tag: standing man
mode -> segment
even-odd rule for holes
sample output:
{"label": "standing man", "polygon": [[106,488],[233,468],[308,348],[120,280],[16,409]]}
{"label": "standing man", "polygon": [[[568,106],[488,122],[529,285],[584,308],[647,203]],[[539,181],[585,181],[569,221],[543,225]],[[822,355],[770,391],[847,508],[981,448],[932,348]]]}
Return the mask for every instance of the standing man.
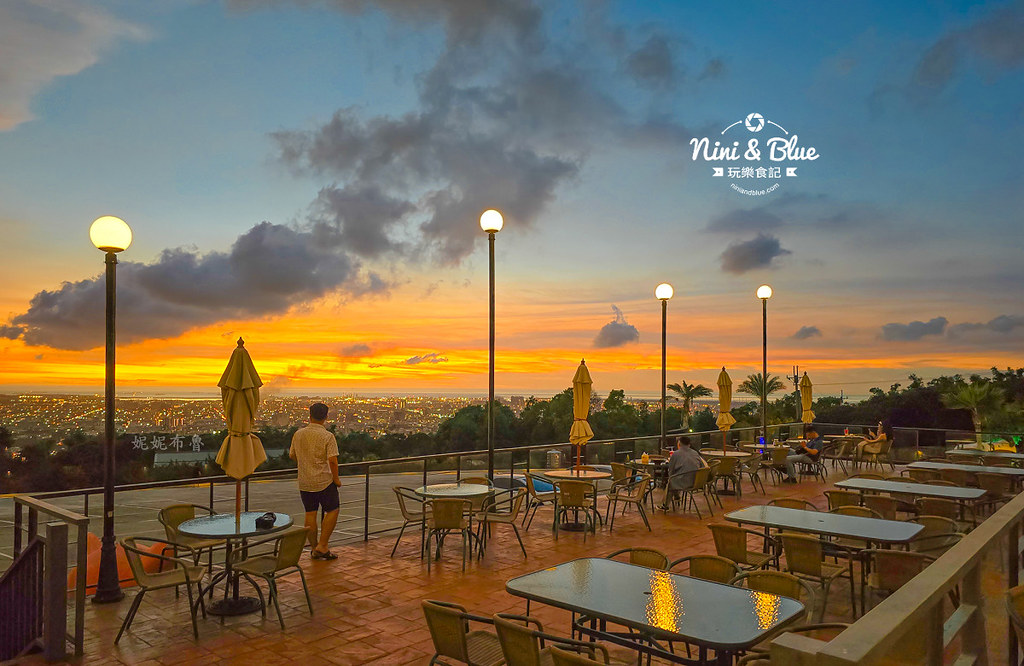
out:
{"label": "standing man", "polygon": [[692,449],[689,437],[685,436],[678,436],[676,440],[676,449],[669,458],[667,465],[667,481],[665,497],[659,508],[665,511],[669,510],[669,502],[673,495],[679,492],[692,489],[697,469],[708,466],[698,453]]}
{"label": "standing man", "polygon": [[[323,403],[316,403],[310,406],[310,424],[296,431],[293,437],[289,452],[290,459],[296,460],[298,473],[297,477],[299,490],[305,513],[305,524],[311,549],[311,559],[334,560],[338,557],[329,550],[329,540],[338,519],[340,501],[338,488],[341,484],[338,471],[338,457],[339,453],[335,436],[324,427],[329,408]],[[323,514],[318,536],[317,515],[318,509],[322,509]]]}

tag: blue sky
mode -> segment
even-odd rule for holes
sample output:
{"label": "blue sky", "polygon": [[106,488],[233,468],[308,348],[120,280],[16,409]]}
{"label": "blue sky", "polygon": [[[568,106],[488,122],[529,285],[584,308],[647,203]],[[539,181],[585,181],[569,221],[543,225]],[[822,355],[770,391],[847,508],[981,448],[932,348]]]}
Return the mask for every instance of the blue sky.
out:
{"label": "blue sky", "polygon": [[[365,308],[392,322],[403,312],[458,310],[485,284],[486,256],[473,216],[486,205],[503,207],[509,220],[497,246],[504,301],[522,318],[508,325],[508,344],[575,356],[588,348],[616,304],[639,336],[622,341],[607,371],[624,385],[647,386],[658,323],[649,301],[654,283],[674,282],[681,321],[672,340],[683,371],[713,382],[716,344],[740,351],[757,348],[759,327],[746,324],[753,288],[766,280],[776,287],[781,368],[804,359],[838,381],[856,378],[858,356],[875,376],[979,369],[1011,362],[1024,336],[1024,313],[1019,300],[1024,122],[1024,7],[1023,3],[902,3],[456,2],[447,0],[163,2],[15,0],[0,9],[0,167],[0,221],[11,252],[0,300],[8,320],[0,347],[17,358],[72,351],[68,330],[94,331],[98,321],[84,304],[88,289],[61,292],[47,311],[32,297],[98,275],[98,261],[83,242],[90,219],[110,212],[130,221],[137,241],[122,260],[139,263],[140,285],[129,268],[122,284],[147,307],[122,314],[127,345],[157,339],[185,354],[181,334],[205,331],[207,341],[247,320],[278,327],[306,312]],[[743,197],[691,158],[690,137],[712,136],[753,111],[779,123],[821,154],[769,196]],[[268,280],[267,299],[241,310],[152,285],[191,279],[213,291],[245,257],[213,261],[264,220],[275,226],[274,244],[297,242],[314,255]],[[385,344],[370,326],[365,339],[372,350],[409,356],[442,351],[452,358],[479,343],[478,330],[462,336],[394,335]],[[408,380],[409,385],[457,385],[465,378],[438,366]],[[558,367],[510,380],[509,387],[560,385]],[[179,275],[161,252],[176,247],[203,268]],[[823,334],[796,341],[790,335],[805,325]],[[933,328],[905,327],[940,318]],[[0,383],[21,384],[16,372]]]}

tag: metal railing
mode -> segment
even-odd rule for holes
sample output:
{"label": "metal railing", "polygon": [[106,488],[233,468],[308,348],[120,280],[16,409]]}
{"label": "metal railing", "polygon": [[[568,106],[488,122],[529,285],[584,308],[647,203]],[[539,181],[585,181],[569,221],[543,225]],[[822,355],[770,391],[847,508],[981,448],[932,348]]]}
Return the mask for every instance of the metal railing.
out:
{"label": "metal railing", "polygon": [[[1008,589],[1018,585],[1021,550],[1018,541],[1024,516],[1024,496],[1024,492],[1002,507],[922,572],[830,641],[826,642],[795,634],[785,634],[774,641],[771,647],[772,662],[805,666],[872,666],[878,664],[910,663],[939,664],[988,664],[989,648],[999,639],[986,636],[985,603],[1003,604],[1003,598],[986,599],[982,589],[982,568],[987,555],[1003,556]],[[1007,620],[1005,626],[1008,663],[1016,666],[1018,648],[1014,631]],[[946,617],[945,602],[949,592],[960,586],[960,604]]]}
{"label": "metal railing", "polygon": [[[84,608],[86,592],[86,553],[89,518],[38,499],[17,494],[14,499],[13,543],[15,563],[4,576],[4,580],[16,568],[23,553],[42,550],[42,556],[35,565],[39,568],[36,592],[22,590],[24,594],[16,595],[12,605],[3,607],[13,615],[31,621],[33,614],[40,613],[37,638],[41,638],[45,657],[51,661],[63,658],[66,653],[66,640],[73,641],[75,656],[82,656],[84,647]],[[76,530],[76,557],[78,564],[74,600],[74,634],[67,633],[68,560],[69,530],[72,525]],[[39,514],[46,518],[45,533],[39,531]],[[11,583],[16,589],[21,584]]]}

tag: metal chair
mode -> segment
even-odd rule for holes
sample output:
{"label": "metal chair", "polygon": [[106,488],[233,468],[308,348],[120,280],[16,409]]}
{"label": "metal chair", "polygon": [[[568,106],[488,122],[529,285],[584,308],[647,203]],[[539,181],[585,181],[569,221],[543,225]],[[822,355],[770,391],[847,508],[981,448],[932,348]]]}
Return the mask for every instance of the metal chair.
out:
{"label": "metal chair", "polygon": [[593,485],[586,481],[561,479],[555,482],[555,504],[553,530],[557,540],[562,515],[572,510],[577,516],[581,511],[584,516],[584,542],[588,528],[596,534],[596,491]]}
{"label": "metal chair", "polygon": [[760,487],[761,494],[766,494],[762,479],[760,477],[760,471],[763,467],[762,459],[758,454],[750,458],[742,465],[740,475],[746,474],[748,479],[751,484],[754,491],[757,492]]}
{"label": "metal chair", "polygon": [[822,602],[818,618],[819,622],[823,619],[827,605],[829,589],[834,580],[843,577],[849,579],[851,606],[854,616],[856,616],[856,599],[852,560],[848,567],[829,564],[824,561],[823,542],[812,536],[782,532],[781,537],[785,554],[787,571],[799,578],[816,582],[822,589]]}
{"label": "metal chair", "polygon": [[784,508],[813,511],[818,511],[818,507],[809,501],[797,498],[790,498],[777,498],[773,499],[768,502],[768,506],[778,506]]}
{"label": "metal chair", "polygon": [[889,520],[897,520],[897,511],[900,510],[900,501],[894,497],[874,494],[865,494],[862,499],[864,507],[873,510],[879,517]]}
{"label": "metal chair", "polygon": [[801,601],[804,595],[810,600],[809,607],[814,608],[815,593],[808,583],[795,575],[778,571],[757,570],[744,572],[738,574],[728,581],[728,584],[737,587],[743,587],[754,591],[786,597]]}
{"label": "metal chair", "polygon": [[843,506],[859,506],[861,502],[861,497],[860,493],[854,491],[838,490],[828,490],[823,493],[828,501],[828,506],[830,511]]}
{"label": "metal chair", "polygon": [[616,556],[628,553],[629,557],[629,563],[632,564],[658,570],[667,570],[669,567],[669,559],[665,554],[658,550],[650,548],[640,547],[631,547],[617,550],[605,556],[605,559],[614,559]]}
{"label": "metal chair", "polygon": [[[513,491],[511,496],[499,502],[493,501],[485,505],[484,509],[477,514],[478,526],[478,541],[480,554],[482,557],[490,532],[490,526],[495,525],[506,525],[511,526],[523,553],[524,557],[528,556],[515,522],[522,508],[527,492],[525,488],[518,488]],[[501,507],[508,506],[507,510]]]}
{"label": "metal chair", "polygon": [[980,472],[975,475],[979,487],[987,492],[980,502],[982,507],[992,510],[1015,497],[1016,493],[1012,479],[1007,475],[995,473]]}
{"label": "metal chair", "polygon": [[609,532],[613,530],[615,514],[619,502],[635,505],[647,529],[651,532],[651,527],[644,508],[644,502],[653,487],[653,479],[645,473],[638,478],[630,477],[615,481],[609,490],[606,511],[606,521],[609,527]]}
{"label": "metal chair", "polygon": [[546,643],[569,646],[584,652],[593,657],[601,650],[607,659],[607,651],[603,649],[598,650],[595,643],[557,636],[545,632],[539,620],[528,616],[500,613],[495,615],[493,621],[504,658],[506,666],[539,666],[546,663],[552,663],[551,648]]}
{"label": "metal chair", "polygon": [[571,647],[563,643],[556,643],[550,646],[550,654],[553,666],[590,666],[595,665],[599,666],[610,663],[607,649],[603,646],[597,643],[588,643],[595,650],[599,653],[602,658],[601,660],[594,658],[585,657],[581,652],[574,651],[569,649]]}
{"label": "metal chair", "polygon": [[976,527],[972,511],[970,520],[964,520],[963,515],[965,507],[957,501],[942,498],[920,497],[916,502],[918,515],[939,516],[953,520],[956,524],[958,532],[967,532]]}
{"label": "metal chair", "polygon": [[159,510],[157,519],[164,527],[166,539],[174,545],[174,557],[178,556],[176,545],[187,546],[193,554],[195,564],[198,564],[204,551],[208,554],[207,570],[212,576],[213,564],[213,551],[225,547],[226,543],[225,539],[205,539],[183,535],[178,530],[178,526],[185,521],[194,519],[198,512],[202,515],[214,515],[215,512],[208,507],[202,505],[187,503],[167,505]]}
{"label": "metal chair", "polygon": [[748,537],[754,537],[765,541],[770,550],[774,550],[775,542],[768,536],[762,533],[729,524],[719,523],[713,523],[708,526],[712,533],[718,555],[734,562],[742,570],[749,570],[760,569],[772,564],[778,565],[778,553],[770,553],[748,549],[747,544]]}
{"label": "metal chair", "polygon": [[864,564],[864,571],[871,571],[866,576],[862,576],[861,599],[862,612],[867,612],[869,601],[874,606],[874,598],[877,593],[890,594],[897,590],[923,570],[934,558],[923,553],[886,549],[866,549],[861,552],[861,559]]}
{"label": "metal chair", "polygon": [[686,563],[688,567],[687,576],[727,584],[741,571],[738,565],[730,559],[716,555],[695,555],[674,560],[667,569],[671,571],[678,565]]}
{"label": "metal chair", "polygon": [[673,476],[682,476],[686,474],[693,474],[693,484],[690,488],[677,491],[671,490],[671,476],[668,482],[666,500],[670,500],[674,509],[677,503],[676,494],[678,492],[682,506],[684,512],[688,505],[692,505],[699,518],[703,518],[695,501],[695,496],[698,492],[703,494],[709,512],[714,515],[712,501],[709,489],[711,467],[702,467],[693,472],[678,474]]}
{"label": "metal chair", "polygon": [[949,481],[961,487],[978,486],[975,477],[975,473],[965,470],[953,468],[946,468],[939,471],[943,480]]}
{"label": "metal chair", "polygon": [[[523,526],[527,532],[537,511],[542,505],[555,503],[555,491],[538,492],[535,486],[535,476],[531,474],[525,474],[525,481],[528,494],[528,502],[526,510],[523,517]],[[547,480],[537,478],[537,480],[547,484]]]}
{"label": "metal chair", "polygon": [[872,509],[866,506],[844,505],[830,510],[829,513],[841,515],[880,519],[882,516]]}
{"label": "metal chair", "polygon": [[741,497],[741,492],[742,470],[739,466],[740,459],[735,457],[718,458],[719,462],[714,481],[716,485],[715,489],[717,497],[717,481],[721,478],[725,483],[732,482],[737,499]]}
{"label": "metal chair", "polygon": [[449,498],[436,498],[427,501],[424,506],[426,514],[427,531],[426,540],[428,571],[430,567],[430,542],[433,537],[436,543],[436,558],[439,559],[444,538],[453,532],[459,532],[462,537],[462,570],[465,571],[466,560],[472,534],[472,519],[474,511],[471,501],[467,499]]}
{"label": "metal chair", "polygon": [[920,515],[911,522],[923,525],[924,529],[908,544],[911,551],[932,555],[937,558],[961,540],[965,535],[958,531],[958,526],[955,520],[940,516]]}
{"label": "metal chair", "polygon": [[470,621],[493,626],[494,622],[492,618],[471,614],[463,607],[454,603],[431,600],[424,600],[421,605],[434,645],[435,653],[429,664],[439,663],[440,659],[451,660],[470,666],[499,666],[505,663],[501,645],[496,634],[482,630],[470,630]]}
{"label": "metal chair", "polygon": [[[188,594],[190,614],[194,637],[198,640],[198,632],[196,614],[200,608],[205,619],[206,614],[200,583],[204,573],[204,567],[194,563],[196,555],[194,549],[183,544],[176,544],[169,540],[140,537],[128,537],[119,541],[133,575],[140,589],[126,615],[114,641],[116,645],[123,634],[130,626],[146,593],[151,591],[184,585]],[[173,545],[186,550],[193,556],[193,563],[183,559],[150,552],[139,547],[140,542],[165,544],[169,551]],[[142,561],[143,557],[159,559],[162,566],[165,562],[171,566],[170,570],[151,573],[146,571]],[[198,599],[194,601],[191,584],[196,585]]]}
{"label": "metal chair", "polygon": [[[420,551],[422,557],[424,547],[425,519],[424,500],[409,487],[394,486],[393,489],[404,521],[391,552],[391,558],[395,553],[406,528],[411,525],[419,524],[421,540]],[[419,506],[417,511],[409,506]]]}
{"label": "metal chair", "polygon": [[[232,552],[232,565],[234,570],[247,575],[260,577],[267,581],[269,600],[273,602],[282,630],[284,625],[280,607],[277,580],[285,575],[297,572],[300,577],[310,614],[314,614],[303,570],[298,563],[305,546],[308,534],[307,529],[303,526],[297,526],[267,538],[248,542],[247,549],[268,543],[274,543],[273,553],[259,554],[242,559],[246,553],[246,549],[240,549]],[[266,604],[263,603],[262,592],[257,585],[264,617],[266,616]]]}
{"label": "metal chair", "polygon": [[922,469],[910,468],[903,471],[915,482],[923,483],[932,480],[942,480],[942,475],[938,470],[926,469]]}

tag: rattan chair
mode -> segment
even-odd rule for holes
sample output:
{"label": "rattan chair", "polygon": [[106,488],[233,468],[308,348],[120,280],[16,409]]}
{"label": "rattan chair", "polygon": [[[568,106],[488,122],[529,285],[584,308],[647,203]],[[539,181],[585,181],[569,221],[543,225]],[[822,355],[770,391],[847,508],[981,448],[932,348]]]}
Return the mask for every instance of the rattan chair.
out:
{"label": "rattan chair", "polygon": [[[896,497],[873,494],[865,494],[862,499],[864,507],[871,509],[881,518],[889,520],[897,520],[897,513],[901,507],[900,502]],[[911,507],[914,505],[905,505]]]}
{"label": "rattan chair", "polygon": [[939,471],[943,480],[949,481],[961,487],[977,486],[974,472],[955,468],[944,468]]}
{"label": "rattan chair", "polygon": [[872,509],[866,506],[844,505],[830,510],[829,513],[841,515],[880,519],[882,516]]}
{"label": "rattan chair", "polygon": [[1012,499],[1017,495],[1012,479],[1007,475],[995,473],[980,472],[975,475],[979,487],[987,492],[980,502],[982,507],[991,510]]}
{"label": "rattan chair", "polygon": [[631,547],[617,550],[605,556],[606,559],[613,559],[617,556],[624,554],[629,554],[628,561],[632,564],[658,570],[667,570],[669,567],[669,560],[667,556],[659,550],[643,547]]}
{"label": "rattan chair", "polygon": [[523,517],[523,526],[527,532],[537,511],[542,505],[555,503],[555,491],[537,492],[535,485],[535,480],[542,481],[546,484],[549,483],[546,479],[542,479],[531,474],[525,474],[525,481],[528,494],[528,501],[526,510]]}
{"label": "rattan chair", "polygon": [[718,459],[719,463],[714,481],[716,485],[715,492],[717,497],[717,480],[722,479],[725,483],[732,482],[735,495],[737,499],[741,497],[742,491],[741,485],[742,479],[741,459],[734,457],[724,457]]}
{"label": "rattan chair", "polygon": [[957,531],[966,532],[974,528],[973,512],[970,520],[962,518],[966,508],[957,501],[943,498],[921,497],[916,502],[919,515],[940,516],[954,520],[957,525]]}
{"label": "rattan chair", "polygon": [[854,616],[856,616],[856,597],[853,573],[852,558],[848,567],[829,564],[824,561],[823,542],[816,537],[785,532],[780,534],[785,554],[787,571],[797,577],[817,583],[822,589],[821,605],[818,618],[819,622],[823,619],[827,605],[829,592],[832,582],[838,578],[844,577],[849,580],[851,606]]}
{"label": "rattan chair", "polygon": [[958,531],[958,526],[955,520],[940,516],[920,515],[911,522],[923,525],[924,529],[910,541],[909,546],[911,551],[927,554],[937,558],[961,540],[965,535]]}
{"label": "rattan chair", "polygon": [[[198,631],[196,613],[201,610],[205,619],[206,613],[201,586],[204,568],[194,563],[197,556],[192,548],[183,544],[175,544],[169,540],[141,537],[125,537],[120,543],[133,575],[140,589],[127,613],[113,643],[117,644],[123,634],[130,626],[146,593],[151,591],[184,585],[188,594],[190,614],[194,637],[198,640]],[[175,546],[188,552],[193,561],[150,552],[139,547],[140,542],[166,545],[165,552]],[[165,563],[172,568],[154,573],[147,572],[142,561],[143,557],[159,559],[162,567]],[[192,596],[192,584],[196,584],[197,600]]]}
{"label": "rattan chair", "polygon": [[584,542],[586,539],[586,533],[588,529],[596,533],[597,514],[596,505],[596,489],[589,481],[561,479],[555,482],[555,504],[553,530],[557,541],[562,515],[571,511],[577,515],[582,512],[584,516]]}
{"label": "rattan chair", "polygon": [[760,472],[763,468],[763,463],[760,455],[754,455],[743,463],[740,470],[741,476],[745,474],[752,487],[754,492],[759,492],[762,494],[766,494],[763,482],[760,476]]}
{"label": "rattan chair", "polygon": [[848,478],[853,479],[883,480],[885,480],[885,475],[878,473],[865,472],[852,475]]}
{"label": "rattan chair", "polygon": [[516,488],[509,497],[497,502],[493,501],[485,505],[484,509],[477,514],[478,526],[478,540],[481,557],[489,537],[492,525],[506,525],[512,528],[525,558],[527,553],[519,532],[518,527],[515,523],[522,509],[527,493],[526,488]]}
{"label": "rattan chair", "polygon": [[788,498],[775,498],[768,502],[768,505],[801,510],[818,511],[818,507],[809,501],[803,499],[786,497]]}
{"label": "rattan chair", "polygon": [[[280,607],[277,580],[285,575],[297,572],[300,578],[309,610],[313,614],[311,601],[303,570],[298,563],[305,546],[308,534],[307,529],[303,526],[297,526],[267,538],[248,542],[247,548],[252,548],[263,544],[274,543],[273,553],[255,555],[242,559],[248,549],[240,549],[232,552],[233,569],[240,573],[263,578],[268,584],[268,602],[273,602],[282,630],[284,625]],[[264,617],[266,616],[266,606],[263,602],[262,592],[257,586]]]}
{"label": "rattan chair", "polygon": [[652,479],[647,473],[636,477],[630,477],[614,481],[607,496],[608,502],[606,508],[606,522],[609,528],[609,532],[613,530],[616,509],[620,502],[624,504],[623,512],[628,505],[635,505],[647,529],[651,532],[651,527],[644,507],[644,503],[654,484]]}
{"label": "rattan chair", "polygon": [[527,616],[499,613],[494,616],[494,624],[505,661],[506,666],[538,666],[542,664],[552,663],[551,648],[547,643],[568,646],[586,652],[593,658],[599,651],[607,660],[607,652],[603,647],[599,650],[596,643],[581,641],[545,633],[542,625],[538,619]]}
{"label": "rattan chair", "polygon": [[754,591],[786,597],[800,601],[805,597],[811,602],[806,605],[813,609],[816,596],[813,589],[807,582],[796,576],[785,572],[759,570],[740,573],[728,581],[729,585],[746,588]]}
{"label": "rattan chair", "polygon": [[669,565],[668,570],[673,571],[676,567],[685,563],[687,567],[685,574],[691,577],[727,584],[741,571],[738,565],[730,559],[716,555],[695,555],[681,558],[674,561]]}
{"label": "rattan chair", "polygon": [[[396,485],[393,489],[396,495],[397,502],[404,521],[391,552],[391,558],[395,553],[406,528],[411,525],[418,525],[420,529],[420,552],[422,557],[424,547],[425,519],[424,502],[423,498],[415,493],[413,489]],[[411,507],[417,507],[417,510]]]}
{"label": "rattan chair", "polygon": [[[775,542],[766,534],[729,524],[720,523],[708,525],[712,533],[718,555],[732,561],[742,570],[752,570],[764,568],[772,564],[778,566],[778,554],[775,550]],[[765,541],[767,549],[772,552],[755,551],[748,549],[747,544],[748,537],[753,537]]]}
{"label": "rattan chair", "polygon": [[[216,513],[208,507],[200,505],[187,503],[164,506],[158,513],[158,521],[164,526],[166,539],[173,544],[187,546],[192,553],[197,565],[204,551],[208,554],[207,570],[212,576],[213,562],[213,551],[225,547],[226,543],[224,539],[208,539],[193,537],[181,534],[178,530],[178,526],[185,521],[194,519],[198,512],[204,516]],[[179,554],[175,548],[172,552],[176,558]]]}
{"label": "rattan chair", "polygon": [[772,472],[775,478],[776,484],[780,483],[787,477],[788,473],[787,458],[789,454],[789,449],[771,449],[771,463],[765,467]]}
{"label": "rattan chair", "polygon": [[880,593],[887,595],[893,593],[923,570],[934,558],[923,553],[888,549],[865,549],[859,554],[864,565],[864,571],[869,573],[862,578],[861,597],[862,612],[869,610],[868,602],[873,608],[875,596]]}
{"label": "rattan chair", "polygon": [[434,645],[435,653],[429,664],[455,662],[469,666],[499,666],[505,663],[501,645],[496,634],[482,630],[470,630],[470,621],[493,626],[494,622],[492,618],[472,614],[460,605],[444,601],[424,600],[421,605]]}
{"label": "rattan chair", "polygon": [[472,535],[472,519],[474,511],[471,501],[467,499],[449,498],[436,498],[425,502],[427,530],[425,547],[427,552],[428,572],[432,557],[430,557],[430,542],[433,537],[436,543],[436,558],[440,559],[441,547],[446,536],[457,531],[462,537],[462,568],[464,572]]}
{"label": "rattan chair", "polygon": [[827,499],[829,511],[844,506],[859,506],[861,502],[861,494],[855,491],[837,490],[828,490],[823,493]]}
{"label": "rattan chair", "polygon": [[937,470],[911,468],[904,470],[904,473],[916,482],[920,483],[924,483],[931,480],[941,480],[943,475]]}
{"label": "rattan chair", "polygon": [[[685,474],[693,474],[693,485],[687,489],[676,491],[669,489],[666,493],[666,503],[670,502],[674,509],[677,503],[677,493],[682,506],[682,510],[686,512],[687,506],[691,505],[699,518],[703,518],[695,499],[697,493],[703,494],[709,512],[714,516],[710,487],[711,467],[703,467]],[[668,483],[670,489],[671,481],[671,477]],[[675,476],[682,476],[682,473]]]}
{"label": "rattan chair", "polygon": [[610,663],[607,649],[602,645],[595,643],[587,643],[601,656],[601,660],[589,658],[585,656],[580,652],[569,648],[574,646],[570,646],[563,643],[554,643],[549,649],[553,666],[588,666],[595,665],[599,666]]}

